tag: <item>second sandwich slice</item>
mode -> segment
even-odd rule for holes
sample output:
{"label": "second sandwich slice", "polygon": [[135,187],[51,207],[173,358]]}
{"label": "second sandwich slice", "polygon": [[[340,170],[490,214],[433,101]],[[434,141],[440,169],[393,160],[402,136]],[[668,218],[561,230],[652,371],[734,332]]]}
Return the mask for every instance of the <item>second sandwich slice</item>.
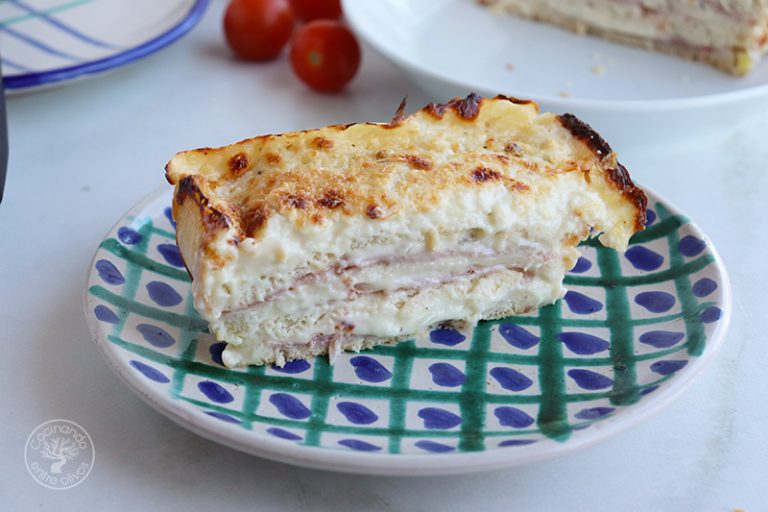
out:
{"label": "second sandwich slice", "polygon": [[362,124],[260,137],[217,149],[206,148],[177,154],[166,167],[169,181],[176,185],[174,205],[179,247],[192,277],[195,305],[218,339],[229,342],[222,358],[228,367],[269,363],[284,364],[286,360],[360,349],[404,339],[446,321],[474,322],[521,313],[553,302],[563,295],[562,278],[578,258],[577,244],[594,232],[609,247],[624,249],[630,236],[645,225],[645,196],[633,183],[606,142],[573,115],[539,114],[536,104],[505,97],[484,99],[471,95],[467,99],[429,105],[409,118],[398,114],[390,124]]}

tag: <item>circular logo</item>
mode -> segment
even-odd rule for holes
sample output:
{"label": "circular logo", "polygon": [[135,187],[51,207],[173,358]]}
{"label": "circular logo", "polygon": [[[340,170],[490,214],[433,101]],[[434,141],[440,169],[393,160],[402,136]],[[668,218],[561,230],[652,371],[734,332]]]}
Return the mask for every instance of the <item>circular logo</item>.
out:
{"label": "circular logo", "polygon": [[72,488],[82,482],[88,475],[93,467],[95,455],[93,441],[83,427],[76,423],[68,420],[56,419],[41,424],[30,434],[25,446],[25,458],[26,466],[31,476],[40,484],[50,489],[61,490]]}

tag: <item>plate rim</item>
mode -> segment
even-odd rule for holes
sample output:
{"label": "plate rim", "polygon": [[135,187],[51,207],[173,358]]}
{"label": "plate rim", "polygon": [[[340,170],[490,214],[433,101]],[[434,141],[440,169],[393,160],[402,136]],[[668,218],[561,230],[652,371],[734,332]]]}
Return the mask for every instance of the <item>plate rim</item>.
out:
{"label": "plate rim", "polygon": [[[100,251],[97,247],[88,267],[83,294],[84,313],[92,339],[111,368],[129,388],[154,409],[177,424],[204,438],[245,453],[288,464],[335,472],[384,476],[433,476],[467,474],[520,466],[554,459],[597,444],[628,430],[664,410],[681,396],[713,361],[725,341],[733,310],[730,278],[721,256],[711,241],[695,222],[689,219],[689,225],[695,233],[708,241],[707,248],[722,279],[722,316],[708,340],[703,353],[691,361],[663,390],[627,408],[622,417],[622,421],[596,422],[589,431],[601,434],[584,436],[561,443],[541,443],[475,452],[412,454],[370,453],[301,445],[265,436],[254,436],[253,432],[215,419],[192,414],[176,401],[156,391],[134,372],[125,371],[117,355],[116,348],[99,333],[99,324],[91,313],[94,300],[89,293],[92,271]],[[137,213],[164,196],[171,198],[172,189],[162,186],[144,197],[121,215],[105,234],[103,239],[124,223],[127,216]],[[653,190],[640,186],[650,198],[661,203],[673,214],[685,215],[673,204]],[[510,450],[514,450],[514,459],[509,458]]]}
{"label": "plate rim", "polygon": [[181,20],[164,32],[152,38],[126,50],[104,58],[86,61],[79,64],[35,72],[3,76],[3,85],[8,93],[19,92],[79,78],[88,75],[96,75],[134,62],[150,55],[170,45],[191,30],[202,18],[211,0],[192,0],[191,6],[185,15]]}
{"label": "plate rim", "polygon": [[[565,98],[554,95],[512,90],[506,92],[513,96],[518,95],[522,98],[533,97],[537,102],[546,103],[550,110],[566,111],[570,109],[590,109],[601,112],[612,112],[621,111],[637,113],[650,113],[664,111],[684,110],[730,104],[768,95],[768,82],[763,84],[734,91],[677,98],[641,100],[620,100],[610,99],[604,100],[572,98]],[[380,43],[369,34],[366,23],[358,6],[367,4],[367,0],[341,0],[345,18],[355,33],[368,45],[386,58],[409,72],[424,75],[432,80],[441,82],[470,91],[475,91],[484,95],[495,94],[495,88],[480,84],[473,84],[430,67],[426,64],[417,60],[411,55],[403,55]],[[768,65],[768,59],[761,64]]]}

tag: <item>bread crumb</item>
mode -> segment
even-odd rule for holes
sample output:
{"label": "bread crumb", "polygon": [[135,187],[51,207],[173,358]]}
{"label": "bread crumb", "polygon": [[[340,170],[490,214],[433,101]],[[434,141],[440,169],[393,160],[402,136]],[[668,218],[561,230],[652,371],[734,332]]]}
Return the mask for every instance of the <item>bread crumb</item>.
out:
{"label": "bread crumb", "polygon": [[601,65],[597,65],[592,67],[592,73],[598,76],[602,76],[605,75],[606,71],[605,67]]}
{"label": "bread crumb", "polygon": [[516,68],[515,67],[512,63],[508,63],[505,65],[505,69],[508,71],[512,71]]}
{"label": "bread crumb", "polygon": [[571,93],[568,91],[563,90],[563,91],[558,92],[558,94],[560,97],[567,98],[571,97]]}

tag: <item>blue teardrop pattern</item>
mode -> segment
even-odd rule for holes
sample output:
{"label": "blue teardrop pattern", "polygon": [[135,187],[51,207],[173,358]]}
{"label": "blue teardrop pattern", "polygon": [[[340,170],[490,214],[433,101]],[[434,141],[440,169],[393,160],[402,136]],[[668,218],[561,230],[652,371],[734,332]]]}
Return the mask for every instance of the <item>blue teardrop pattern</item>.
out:
{"label": "blue teardrop pattern", "polygon": [[350,364],[353,366],[356,376],[362,380],[367,382],[378,383],[391,379],[392,374],[387,368],[374,358],[369,356],[356,356],[350,359]]}
{"label": "blue teardrop pattern", "polygon": [[581,293],[571,290],[566,293],[564,300],[568,307],[573,313],[581,315],[589,315],[601,311],[603,308],[603,304],[599,301]]}
{"label": "blue teardrop pattern", "polygon": [[610,346],[609,342],[596,336],[587,333],[574,331],[572,332],[563,332],[559,334],[559,338],[571,352],[580,355],[590,355],[599,353],[608,350]]}
{"label": "blue teardrop pattern", "polygon": [[659,269],[664,264],[664,257],[660,254],[641,245],[636,245],[631,247],[624,253],[625,257],[630,263],[634,267],[639,270],[646,271],[651,271]]}
{"label": "blue teardrop pattern", "polygon": [[661,313],[666,312],[672,309],[676,302],[675,296],[669,293],[661,291],[645,291],[637,294],[634,299],[635,303],[641,306],[651,313]]}
{"label": "blue teardrop pattern", "polygon": [[287,393],[275,393],[269,396],[269,402],[274,405],[283,416],[293,419],[305,419],[311,416],[311,411],[297,398]]}
{"label": "blue teardrop pattern", "polygon": [[351,424],[366,425],[376,422],[379,418],[377,414],[367,407],[359,403],[348,401],[345,401],[337,403],[337,408]]}
{"label": "blue teardrop pattern", "polygon": [[207,398],[216,403],[225,404],[235,401],[233,395],[218,383],[209,380],[198,382],[197,387]]}
{"label": "blue teardrop pattern", "polygon": [[466,337],[460,332],[451,328],[440,328],[430,331],[430,341],[433,343],[448,346],[455,346],[466,340]]}
{"label": "blue teardrop pattern", "polygon": [[132,360],[128,363],[137,370],[147,378],[155,382],[160,383],[167,383],[171,381],[166,375],[155,368],[142,362],[136,360]]}
{"label": "blue teardrop pattern", "polygon": [[462,419],[459,415],[441,408],[433,407],[427,407],[419,410],[417,414],[423,421],[425,428],[442,430],[454,428],[462,423]]}
{"label": "blue teardrop pattern", "polygon": [[573,379],[579,387],[589,390],[599,390],[608,388],[613,385],[613,380],[606,376],[590,370],[580,369],[572,369],[567,372],[567,375]]}
{"label": "blue teardrop pattern", "polygon": [[435,363],[429,366],[428,371],[430,372],[432,380],[436,385],[444,387],[457,387],[463,385],[466,379],[466,377],[463,372],[454,366],[448,363]]}
{"label": "blue teardrop pattern", "polygon": [[505,341],[511,345],[522,350],[527,350],[539,344],[540,338],[534,335],[524,328],[514,324],[506,323],[499,324],[499,332]]}
{"label": "blue teardrop pattern", "polygon": [[528,377],[524,374],[512,368],[504,367],[495,367],[490,370],[490,374],[499,384],[503,388],[511,391],[518,392],[527,389],[533,385],[533,380]]}

